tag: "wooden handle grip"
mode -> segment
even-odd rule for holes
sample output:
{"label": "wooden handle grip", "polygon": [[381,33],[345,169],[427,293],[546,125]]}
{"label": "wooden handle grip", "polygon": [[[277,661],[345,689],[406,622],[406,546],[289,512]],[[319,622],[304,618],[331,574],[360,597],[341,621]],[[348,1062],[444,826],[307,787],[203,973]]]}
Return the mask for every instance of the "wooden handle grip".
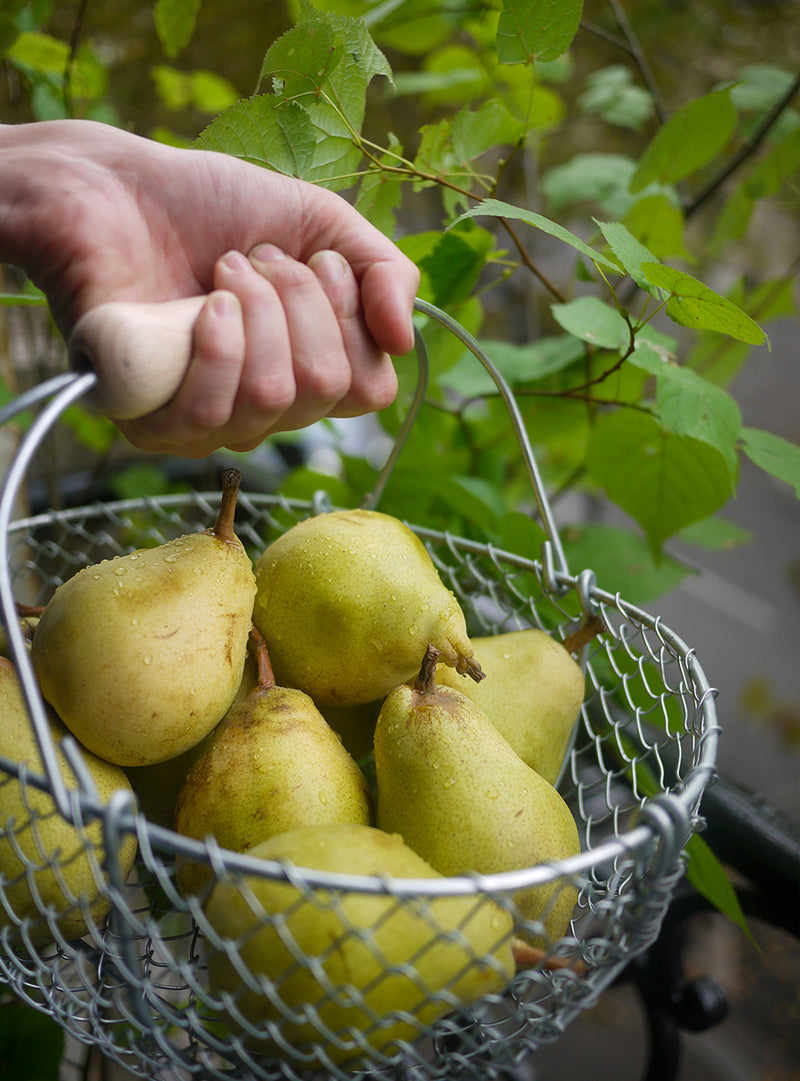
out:
{"label": "wooden handle grip", "polygon": [[180,385],[191,357],[195,320],[208,297],[203,295],[158,303],[110,302],[91,309],[76,324],[68,343],[71,368],[80,371],[93,370],[99,379],[91,398],[91,404],[112,419],[125,420],[141,417],[165,405],[173,396]]}

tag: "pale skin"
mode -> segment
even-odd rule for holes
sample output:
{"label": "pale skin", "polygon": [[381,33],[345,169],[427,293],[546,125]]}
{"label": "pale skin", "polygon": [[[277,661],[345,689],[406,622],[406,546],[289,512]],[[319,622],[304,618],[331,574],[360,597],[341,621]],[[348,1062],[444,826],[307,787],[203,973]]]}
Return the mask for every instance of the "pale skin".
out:
{"label": "pale skin", "polygon": [[194,327],[192,356],[181,386],[167,405],[138,420],[117,422],[129,441],[142,449],[199,458],[221,447],[250,451],[272,433],[304,427],[326,416],[353,416],[380,410],[393,401],[398,385],[390,355],[402,355],[413,347],[412,307],[420,279],[416,267],[342,198],[326,190],[217,153],[171,148],[103,124],[71,120],[0,126],[0,260],[20,266],[45,293],[56,324],[66,339],[81,314],[106,301],[164,301],[202,294],[208,296]]}

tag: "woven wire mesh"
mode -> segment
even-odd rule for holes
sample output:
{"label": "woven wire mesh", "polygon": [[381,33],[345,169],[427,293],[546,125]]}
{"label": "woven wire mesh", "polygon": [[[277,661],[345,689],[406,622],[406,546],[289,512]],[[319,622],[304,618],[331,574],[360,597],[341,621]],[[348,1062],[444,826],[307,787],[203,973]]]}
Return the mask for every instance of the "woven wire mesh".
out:
{"label": "woven wire mesh", "polygon": [[[13,880],[0,873],[0,911],[7,914],[0,936],[0,975],[18,996],[53,1015],[74,1038],[93,1045],[140,1077],[275,1078],[377,1076],[396,1078],[487,1077],[518,1062],[539,1045],[556,1039],[577,1013],[592,1004],[625,964],[654,939],[682,868],[681,848],[698,822],[698,802],[713,769],[714,698],[690,649],[657,619],[594,587],[591,579],[561,575],[556,587],[537,561],[441,533],[417,529],[446,583],[457,594],[473,637],[533,626],[561,636],[580,624],[588,607],[601,614],[607,629],[586,651],[587,695],[559,786],[579,825],[582,855],[530,870],[526,882],[574,891],[576,902],[569,932],[557,942],[543,936],[543,918],[525,923],[514,900],[520,882],[497,877],[449,879],[444,888],[471,912],[490,901],[512,916],[494,944],[475,957],[467,936],[441,916],[442,892],[374,879],[365,894],[379,913],[371,926],[352,921],[350,905],[365,896],[361,881],[322,888],[314,875],[283,867],[253,868],[209,842],[201,856],[249,904],[258,935],[267,930],[292,957],[293,973],[309,970],[324,993],[313,1003],[298,1003],[288,984],[248,969],[248,932],[233,940],[218,935],[199,897],[183,897],[175,881],[181,840],[123,799],[105,802],[87,792],[73,798],[77,819],[102,825],[102,838],[94,837],[93,876],[108,911],[100,915],[80,897],[72,898],[88,929],[81,938],[64,937],[62,913],[38,896],[28,848],[19,850],[20,873],[32,888],[35,912],[16,911]],[[15,523],[9,534],[14,593],[26,604],[45,603],[56,586],[84,565],[206,527],[215,515],[217,494],[196,494],[126,501],[50,513]],[[456,992],[457,972],[436,988],[420,975],[424,952],[398,959],[381,952],[380,927],[409,913],[432,929],[424,940],[463,952],[461,968],[495,971],[510,934],[535,945],[515,973],[464,1008]],[[272,880],[293,888],[295,908],[312,905],[339,915],[338,932],[372,955],[377,967],[371,985],[332,984],[324,954],[308,957],[292,936],[291,910],[268,913],[259,903],[257,883]],[[254,557],[273,538],[317,507],[244,492],[239,495],[236,532]],[[48,783],[16,763],[1,760],[0,785],[18,785],[35,821],[59,813],[43,806]],[[225,954],[238,987],[209,989],[208,959]],[[259,1024],[238,1009],[249,991],[274,1003]],[[129,875],[116,857],[123,839],[134,836],[138,854]],[[60,854],[40,845],[41,858],[61,875]],[[383,1049],[376,1033],[398,1037]],[[343,1006],[339,1014],[327,1012],[331,1002]],[[401,983],[406,997],[391,999]]]}

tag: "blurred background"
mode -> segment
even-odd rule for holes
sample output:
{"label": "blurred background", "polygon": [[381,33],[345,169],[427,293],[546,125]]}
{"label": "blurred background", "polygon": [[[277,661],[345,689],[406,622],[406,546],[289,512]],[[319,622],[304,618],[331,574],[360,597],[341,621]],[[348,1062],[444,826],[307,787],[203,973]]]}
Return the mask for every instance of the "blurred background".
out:
{"label": "blurred background", "polygon": [[[800,506],[792,489],[742,459],[738,493],[722,511],[748,542],[705,551],[670,540],[667,551],[697,571],[649,605],[694,648],[719,697],[721,773],[764,796],[795,822],[800,816]],[[174,65],[167,64],[154,30],[150,4],[119,0],[114,5],[89,2],[82,11],[84,37],[91,40],[107,71],[108,87],[97,112],[142,134],[177,142],[191,140],[228,98],[252,93],[266,47],[291,23],[292,11],[277,0],[206,0],[199,9],[196,32]],[[800,951],[796,940],[754,922],[760,953],[724,918],[698,918],[688,956],[694,971],[714,974],[730,994],[731,1015],[719,1028],[687,1039],[679,1081],[797,1081],[800,1076]],[[631,0],[622,6],[667,103],[705,92],[749,65],[775,65],[789,72],[800,72],[800,7],[792,0],[705,0],[664,3]],[[139,456],[92,417],[76,414],[49,440],[31,474],[25,511],[173,486],[213,487],[220,460],[192,463]],[[629,984],[615,988],[519,1074],[544,1081],[625,1081],[639,1077],[644,1064],[642,1008]],[[745,421],[800,444],[800,327],[795,315],[783,315],[766,326],[772,348],[756,347],[730,388]],[[586,0],[583,26],[572,48],[572,84],[558,87],[568,111],[552,161],[584,151],[624,152],[631,136],[629,130],[602,125],[576,106],[588,73],[617,62],[615,5]],[[747,234],[703,268],[703,279],[722,292],[741,274],[763,281],[800,265],[800,203],[797,178],[776,200],[760,203]],[[41,309],[0,309],[0,373],[7,395],[64,367],[64,350]],[[249,476],[259,485],[278,484],[297,462],[335,463],[337,441],[324,424],[293,441],[279,441],[252,456]],[[514,283],[498,293],[486,309],[486,336],[510,321],[521,335],[535,335],[541,323],[541,301],[530,285]],[[0,91],[0,122],[30,120],[31,99],[23,74],[7,65]],[[401,132],[409,121],[407,101],[376,87],[368,121],[376,128]],[[614,507],[582,494],[558,503],[559,521],[591,520],[614,524],[625,519]],[[424,190],[402,207],[401,226],[416,232],[437,219]],[[75,1050],[65,1058],[62,1081],[125,1075],[107,1063],[72,1066],[83,1057]],[[79,5],[55,2],[47,25],[53,35],[69,41]],[[175,72],[212,72],[222,80],[193,97]],[[559,278],[563,252],[543,246],[540,255],[546,274]],[[386,50],[396,71],[414,72],[412,58]],[[369,426],[354,424],[347,438],[357,444],[375,437]],[[536,196],[537,170],[530,164],[518,181]],[[3,431],[0,455],[13,455],[16,433]],[[21,284],[11,268],[2,268],[8,288]],[[425,118],[410,118],[415,131]]]}

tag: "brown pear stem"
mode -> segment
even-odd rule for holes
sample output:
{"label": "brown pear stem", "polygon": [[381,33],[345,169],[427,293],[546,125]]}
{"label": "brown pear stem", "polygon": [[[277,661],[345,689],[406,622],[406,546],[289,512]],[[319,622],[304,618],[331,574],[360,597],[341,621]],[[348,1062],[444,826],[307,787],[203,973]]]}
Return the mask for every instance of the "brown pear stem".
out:
{"label": "brown pear stem", "polygon": [[416,692],[425,695],[434,694],[436,690],[435,675],[436,669],[440,655],[440,651],[433,645],[429,643],[422,661],[419,674],[416,679],[414,688]]}
{"label": "brown pear stem", "polygon": [[517,969],[542,968],[550,971],[569,968],[579,975],[584,975],[586,970],[585,962],[579,959],[553,955],[549,955],[545,950],[530,945],[520,938],[515,937],[511,942],[512,954]]}
{"label": "brown pear stem", "polygon": [[478,683],[485,678],[485,674],[476,658],[459,656],[456,671],[460,674],[468,676]]}
{"label": "brown pear stem", "polygon": [[216,521],[212,531],[217,538],[224,541],[239,543],[234,531],[234,520],[238,493],[241,481],[241,474],[239,470],[231,468],[224,471],[221,478],[222,489],[220,506]]}
{"label": "brown pear stem", "polygon": [[275,679],[265,639],[255,624],[251,622],[250,635],[250,641],[255,657],[257,668],[257,681],[256,686],[261,690],[267,690],[275,686]]}
{"label": "brown pear stem", "polygon": [[563,639],[562,644],[568,653],[574,653],[592,641],[600,634],[607,630],[604,620],[599,616],[594,616],[576,631]]}
{"label": "brown pear stem", "polygon": [[44,605],[27,605],[17,602],[16,605],[16,611],[19,617],[23,618],[41,616],[44,611]]}

